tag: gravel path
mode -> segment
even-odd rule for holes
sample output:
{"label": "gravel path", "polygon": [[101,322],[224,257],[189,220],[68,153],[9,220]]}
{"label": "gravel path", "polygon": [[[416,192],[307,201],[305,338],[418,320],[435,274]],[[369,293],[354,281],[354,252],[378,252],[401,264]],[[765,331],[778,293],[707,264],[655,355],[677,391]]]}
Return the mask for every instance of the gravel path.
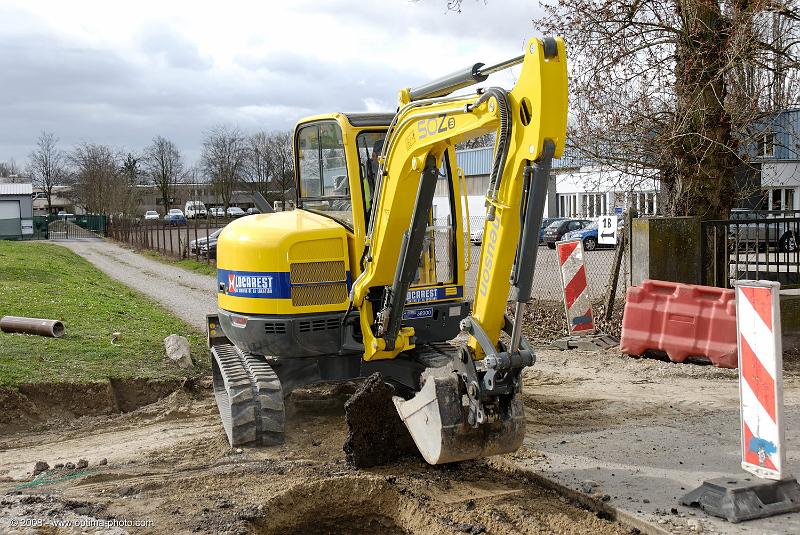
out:
{"label": "gravel path", "polygon": [[70,249],[86,259],[109,276],[138,291],[156,300],[173,313],[200,331],[205,331],[205,315],[216,312],[216,280],[211,276],[193,273],[181,268],[150,259],[112,243],[100,240],[75,240],[54,242]]}

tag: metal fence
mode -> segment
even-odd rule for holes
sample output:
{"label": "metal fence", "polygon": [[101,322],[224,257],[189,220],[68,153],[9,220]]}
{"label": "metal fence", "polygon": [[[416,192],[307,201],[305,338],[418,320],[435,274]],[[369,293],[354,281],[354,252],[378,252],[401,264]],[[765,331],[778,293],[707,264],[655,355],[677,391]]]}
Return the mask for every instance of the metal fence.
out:
{"label": "metal fence", "polygon": [[703,256],[708,266],[704,273],[704,284],[731,289],[734,281],[746,279],[779,281],[783,287],[800,287],[800,212],[747,212],[734,212],[731,219],[707,221],[702,223]]}
{"label": "metal fence", "polygon": [[33,217],[33,234],[30,238],[35,240],[56,239],[70,239],[93,238],[101,237],[105,235],[108,223],[108,216],[100,214],[86,214],[77,216],[71,215],[67,217],[51,215]]}
{"label": "metal fence", "polygon": [[[593,304],[595,323],[599,330],[608,334],[619,336],[626,292],[628,247],[624,248],[620,271],[617,277],[613,278],[616,247],[599,247],[592,251],[584,251],[584,261],[590,297]],[[530,338],[538,340],[551,340],[567,333],[560,268],[556,251],[540,242],[534,274],[533,293],[534,302],[527,309],[525,322],[530,330],[526,333]],[[477,231],[483,228],[484,218],[480,216],[470,216],[470,228],[473,239],[469,247],[468,268],[465,281],[465,294],[468,300],[472,300],[475,292],[480,255],[480,241],[481,233]],[[605,319],[605,301],[610,284],[616,284],[616,289],[611,318]]]}
{"label": "metal fence", "polygon": [[225,226],[229,220],[221,218],[190,219],[185,222],[174,223],[157,220],[148,221],[116,218],[112,223],[108,225],[107,236],[112,239],[129,245],[140,250],[152,250],[173,258],[180,259],[194,258],[196,261],[216,264],[216,249],[209,251],[208,247],[202,247],[213,240],[214,233]]}

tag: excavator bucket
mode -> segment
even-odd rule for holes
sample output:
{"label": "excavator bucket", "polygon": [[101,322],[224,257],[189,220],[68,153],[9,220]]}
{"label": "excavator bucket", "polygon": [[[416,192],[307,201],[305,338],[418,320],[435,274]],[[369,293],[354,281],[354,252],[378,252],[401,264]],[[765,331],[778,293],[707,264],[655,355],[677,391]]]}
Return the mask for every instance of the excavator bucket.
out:
{"label": "excavator bucket", "polygon": [[466,394],[456,374],[452,373],[441,376],[429,376],[421,389],[412,399],[407,400],[395,395],[393,400],[398,413],[409,431],[418,449],[427,462],[434,465],[502,454],[516,451],[522,444],[525,431],[525,424],[523,404],[517,396],[511,399],[502,418],[473,427],[467,423],[467,408],[464,401]]}

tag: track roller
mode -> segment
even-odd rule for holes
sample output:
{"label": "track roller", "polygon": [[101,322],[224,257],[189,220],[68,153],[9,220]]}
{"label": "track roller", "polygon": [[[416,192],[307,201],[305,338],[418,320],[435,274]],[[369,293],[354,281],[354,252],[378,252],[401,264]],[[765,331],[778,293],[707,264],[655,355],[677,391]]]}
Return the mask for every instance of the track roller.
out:
{"label": "track roller", "polygon": [[213,388],[222,423],[231,446],[270,446],[284,443],[284,432],[285,412],[283,394],[280,380],[263,356],[245,354],[231,344],[217,344],[211,347],[212,359]]}

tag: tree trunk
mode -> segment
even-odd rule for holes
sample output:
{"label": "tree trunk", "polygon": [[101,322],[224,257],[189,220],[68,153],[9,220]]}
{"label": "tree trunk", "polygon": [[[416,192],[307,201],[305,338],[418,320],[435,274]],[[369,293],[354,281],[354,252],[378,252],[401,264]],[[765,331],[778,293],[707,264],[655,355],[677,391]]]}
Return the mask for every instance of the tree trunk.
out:
{"label": "tree trunk", "polygon": [[671,146],[674,165],[674,181],[672,185],[671,212],[677,215],[696,215],[703,220],[727,218],[734,201],[734,174],[738,159],[735,152],[736,143],[732,134],[731,117],[725,107],[727,92],[725,78],[727,41],[731,30],[728,22],[721,12],[719,3],[711,0],[676,0],[676,10],[684,25],[676,51],[676,88],[677,102],[676,117]]}
{"label": "tree trunk", "polygon": [[[725,78],[728,42],[731,32],[730,23],[722,14],[719,2],[712,0],[676,0],[676,12],[683,21],[683,29],[676,48],[676,114],[671,149],[674,171],[667,186],[670,193],[670,212],[676,215],[698,216],[702,220],[727,219],[734,202],[735,187],[734,176],[738,160],[730,115],[725,106],[727,91]],[[721,281],[728,277],[724,233],[715,233],[709,225],[702,238],[706,245],[703,259],[707,280]],[[718,273],[712,273],[715,264]]]}

